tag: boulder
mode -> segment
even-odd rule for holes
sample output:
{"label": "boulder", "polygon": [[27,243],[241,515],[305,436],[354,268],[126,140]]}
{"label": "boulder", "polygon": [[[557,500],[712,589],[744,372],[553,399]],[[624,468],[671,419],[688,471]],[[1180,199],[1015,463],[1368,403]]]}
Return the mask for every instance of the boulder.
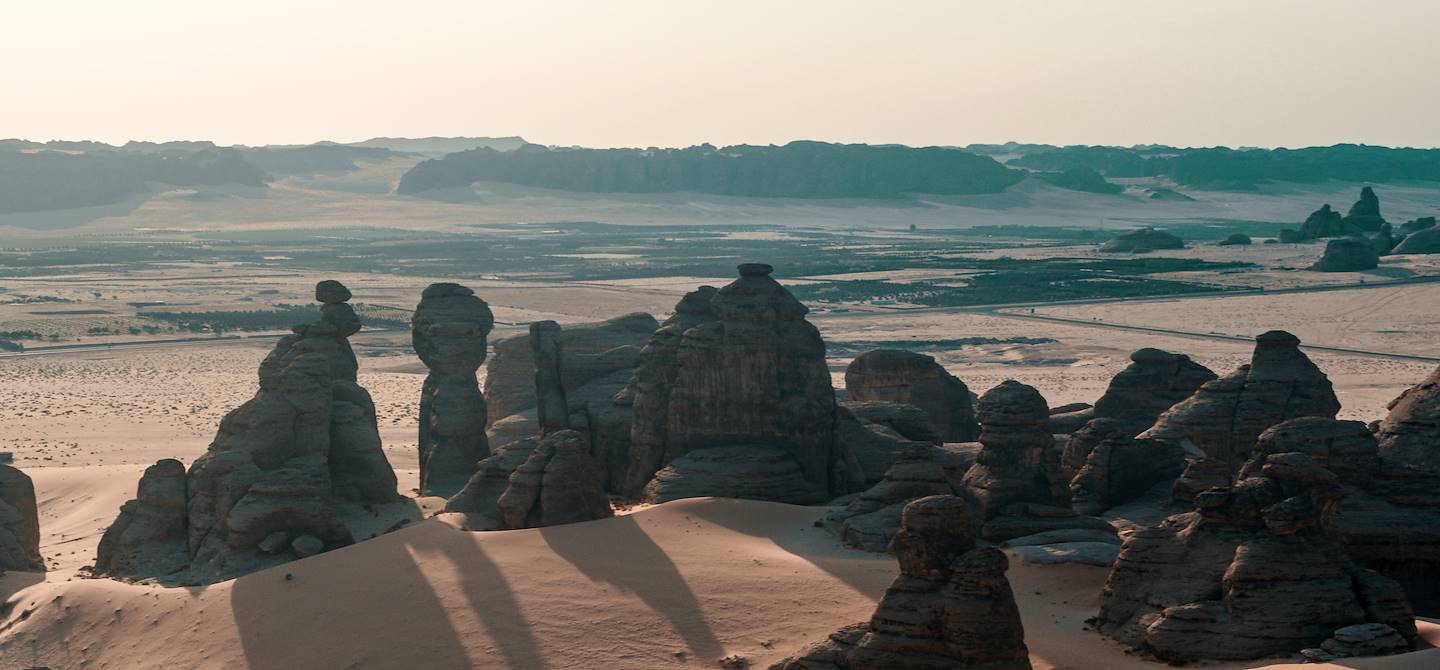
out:
{"label": "boulder", "polygon": [[1332,209],[1329,204],[1325,204],[1318,210],[1310,214],[1300,228],[1300,236],[1304,239],[1315,239],[1344,236],[1354,231],[1347,230],[1339,212]]}
{"label": "boulder", "polygon": [[1103,253],[1144,253],[1156,250],[1175,249],[1182,249],[1185,245],[1182,239],[1168,232],[1149,228],[1144,228],[1127,233],[1123,233],[1100,245],[1098,250]]}
{"label": "boulder", "polygon": [[810,488],[832,498],[861,485],[859,473],[845,467],[845,457],[836,444],[836,402],[823,342],[816,328],[804,318],[808,309],[772,277],[769,265],[749,263],[739,265],[739,279],[716,291],[702,289],[683,298],[675,316],[655,332],[642,351],[633,386],[633,421],[624,491],[627,495],[640,496],[656,473],[684,454],[706,448],[760,445],[781,451],[797,464]]}
{"label": "boulder", "polygon": [[1379,454],[1388,470],[1440,478],[1440,367],[1420,383],[1407,390],[1388,405],[1388,414],[1378,425],[1376,432]]}
{"label": "boulder", "polygon": [[1396,245],[1391,249],[1390,254],[1435,254],[1440,253],[1440,228],[1435,227],[1431,226],[1408,234]]}
{"label": "boulder", "polygon": [[1335,540],[1332,522],[1343,494],[1338,478],[1303,452],[1258,455],[1229,487],[1210,489],[1196,498],[1194,511],[1172,516],[1157,526],[1133,533],[1124,543],[1104,589],[1096,628],[1103,634],[1175,664],[1209,659],[1239,660],[1294,653],[1323,643],[1335,630],[1356,624],[1379,623],[1394,627],[1409,643],[1416,637],[1413,616],[1397,583],[1353,563]]}
{"label": "boulder", "polygon": [[1343,627],[1335,631],[1334,636],[1324,642],[1317,648],[1302,649],[1300,653],[1308,662],[1323,663],[1348,658],[1381,656],[1407,652],[1411,650],[1411,645],[1401,633],[1388,625],[1377,623],[1369,623]]}
{"label": "boulder", "polygon": [[1322,272],[1353,272],[1376,268],[1379,264],[1379,254],[1369,240],[1356,237],[1342,237],[1329,240],[1321,257],[1309,269]]}
{"label": "boulder", "polygon": [[486,428],[488,417],[486,401],[477,381],[476,372],[486,358],[486,340],[494,325],[494,318],[488,304],[467,287],[452,283],[435,283],[426,288],[412,318],[411,330],[414,349],[429,371],[422,388],[419,422],[420,489],[423,495],[449,496],[458,491],[475,471],[476,463],[490,454]]}
{"label": "boulder", "polygon": [[912,406],[889,403],[843,403],[836,413],[836,444],[846,458],[845,466],[858,468],[859,478],[866,486],[879,482],[900,453],[914,446],[934,445],[933,436],[927,415]]}
{"label": "boulder", "polygon": [[883,426],[907,440],[928,443],[937,445],[950,440],[943,440],[930,422],[929,415],[923,410],[913,405],[896,402],[872,401],[841,401],[840,406],[862,422]]}
{"label": "boulder", "polygon": [[980,433],[974,414],[970,391],[966,385],[947,371],[929,355],[894,349],[878,349],[860,355],[851,362],[845,371],[845,385],[850,401],[880,401],[913,405],[923,410],[928,416],[940,441],[950,442],[974,441]]}
{"label": "boulder", "polygon": [[954,496],[938,495],[917,499],[904,507],[891,550],[898,560],[901,571],[879,602],[871,621],[842,628],[826,640],[772,666],[772,670],[1025,670],[1031,669],[1021,620],[1006,573],[1009,564],[1004,554],[995,548],[975,548],[969,525],[970,510],[964,500]]}
{"label": "boulder", "polygon": [[0,575],[8,570],[29,571],[44,570],[44,565],[39,549],[40,534],[35,489],[32,481],[23,471],[8,465],[0,464]]}
{"label": "boulder", "polygon": [[1217,243],[1217,246],[1248,246],[1254,243],[1250,236],[1240,233],[1235,233],[1228,236],[1223,240]]}
{"label": "boulder", "polygon": [[116,576],[146,575],[163,576],[174,575],[188,568],[190,559],[187,549],[187,491],[185,467],[179,460],[163,459],[146,469],[139,482],[136,498],[125,503],[115,522],[105,531],[99,543],[93,573],[97,575]]}
{"label": "boulder", "polygon": [[1189,466],[1176,485],[1176,496],[1189,501],[1206,488],[1225,485],[1250,455],[1256,440],[1267,428],[1290,419],[1307,416],[1335,417],[1341,407],[1327,377],[1299,350],[1299,339],[1284,331],[1270,331],[1257,336],[1251,362],[1220,378],[1204,383],[1194,394],[1165,411],[1139,438],[1167,440],[1200,452],[1203,456]]}

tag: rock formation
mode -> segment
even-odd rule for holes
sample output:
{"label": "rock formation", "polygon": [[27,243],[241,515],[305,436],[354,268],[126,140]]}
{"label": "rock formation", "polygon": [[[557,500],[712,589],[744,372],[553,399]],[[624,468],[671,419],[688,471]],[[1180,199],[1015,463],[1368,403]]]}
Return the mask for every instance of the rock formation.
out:
{"label": "rock formation", "polygon": [[1228,236],[1223,240],[1217,243],[1217,246],[1248,246],[1254,243],[1251,237],[1242,233],[1235,233]]}
{"label": "rock formation", "polygon": [[1308,269],[1324,272],[1353,272],[1376,268],[1379,264],[1379,255],[1370,241],[1364,238],[1352,237],[1342,237],[1329,240],[1321,257]]}
{"label": "rock formation", "polygon": [[1207,659],[1248,659],[1295,652],[1321,644],[1341,629],[1358,624],[1377,623],[1391,626],[1409,642],[1416,636],[1412,614],[1399,585],[1388,578],[1353,564],[1334,538],[1332,522],[1342,496],[1338,477],[1304,452],[1258,454],[1229,487],[1210,489],[1198,495],[1194,512],[1173,515],[1157,526],[1139,531],[1127,538],[1105,587],[1097,627],[1102,633],[1175,663]]}
{"label": "rock formation", "polygon": [[1051,431],[1058,433],[1070,433],[1095,417],[1114,421],[1116,432],[1132,437],[1148,429],[1164,411],[1191,395],[1205,383],[1216,378],[1215,373],[1186,356],[1151,348],[1143,348],[1130,354],[1132,363],[1114,377],[1101,397],[1091,409],[1051,416]]}
{"label": "rock formation", "polygon": [[1173,249],[1184,249],[1184,242],[1179,237],[1167,232],[1150,228],[1145,228],[1122,234],[1100,245],[1099,251],[1105,253],[1145,253],[1156,250]]}
{"label": "rock formation", "polygon": [[39,549],[40,534],[34,485],[30,478],[20,470],[8,465],[0,464],[0,575],[9,570],[29,571],[45,569]]}
{"label": "rock formation", "polygon": [[884,551],[899,528],[902,510],[911,501],[931,495],[950,495],[964,489],[960,479],[973,461],[973,456],[936,447],[923,445],[910,448],[899,454],[880,482],[856,496],[844,507],[828,513],[821,524],[839,538],[844,545],[873,552]]}
{"label": "rock formation", "polygon": [[827,492],[806,480],[798,463],[781,448],[761,446],[734,446],[701,449],[685,453],[657,472],[646,486],[641,497],[646,501],[661,503],[686,498],[713,496],[717,497],[762,500],[803,505],[821,503],[830,498]]}
{"label": "rock formation", "polygon": [[1347,230],[1340,213],[1332,209],[1329,204],[1325,204],[1318,210],[1310,214],[1300,228],[1300,234],[1305,239],[1315,239],[1344,236],[1356,231]]}
{"label": "rock formation", "polygon": [[1006,506],[1016,503],[1068,503],[1069,491],[1054,448],[1055,441],[1048,427],[1049,415],[1047,402],[1035,388],[1013,380],[1006,380],[980,397],[977,414],[982,427],[980,441],[983,447],[974,464],[963,477],[968,496],[974,500],[983,518],[992,519]]}
{"label": "rock formation", "polygon": [[1130,436],[1128,429],[1114,419],[1097,418],[1072,435],[1067,442],[1062,457],[1062,465],[1073,475],[1069,482],[1072,506],[1077,512],[1094,515],[1137,498],[1158,483],[1173,480],[1183,472],[1186,463],[1184,450],[1176,443],[1164,440],[1136,439]]}
{"label": "rock formation", "polygon": [[422,389],[419,424],[420,487],[422,494],[448,496],[459,490],[474,472],[476,463],[490,454],[486,435],[487,407],[476,378],[477,369],[486,360],[486,340],[494,325],[493,315],[487,304],[470,289],[454,283],[435,283],[426,288],[412,318],[412,344],[417,354],[429,370]]}
{"label": "rock formation", "polygon": [[851,362],[845,373],[845,385],[850,401],[880,401],[913,405],[925,411],[942,441],[949,442],[974,441],[980,433],[974,414],[970,391],[966,385],[947,371],[929,355],[894,349],[878,349],[860,355]]}
{"label": "rock formation", "polygon": [[918,499],[904,507],[900,530],[890,546],[899,563],[900,573],[880,600],[871,621],[846,627],[795,655],[772,666],[772,670],[1029,670],[1030,666],[1020,617],[1006,573],[1009,563],[1001,550],[975,547],[969,524],[970,511],[965,501],[955,496],[939,495]]}
{"label": "rock formation", "polygon": [[1389,413],[1379,424],[1376,431],[1380,455],[1391,469],[1409,471],[1417,475],[1440,477],[1440,367],[1420,383],[1407,390],[1388,405]]}
{"label": "rock formation", "polygon": [[1223,377],[1204,383],[1194,394],[1165,411],[1140,437],[1167,440],[1199,450],[1204,456],[1189,466],[1176,485],[1176,496],[1188,501],[1205,488],[1225,485],[1250,455],[1256,439],[1265,429],[1289,419],[1306,416],[1334,417],[1341,407],[1329,380],[1298,348],[1299,339],[1284,331],[1269,331],[1258,336],[1251,362]]}
{"label": "rock formation", "polygon": [[844,466],[857,468],[862,485],[867,486],[875,484],[883,478],[900,453],[915,446],[935,445],[940,442],[925,412],[911,405],[879,402],[844,402],[836,411],[835,438],[845,460]]}
{"label": "rock formation", "polygon": [[[835,440],[836,402],[825,357],[825,345],[817,330],[805,318],[808,309],[772,278],[769,265],[749,263],[739,266],[740,279],[712,293],[703,288],[682,300],[675,317],[658,329],[642,351],[633,389],[633,424],[624,492],[639,497],[656,473],[677,459],[698,450],[721,447],[770,448],[795,462],[810,488],[830,497],[844,492],[859,479],[858,473],[844,474],[843,456]],[[693,479],[686,488],[699,493],[706,489]]]}
{"label": "rock formation", "polygon": [[[353,542],[351,532],[339,517],[339,505],[375,505],[399,500],[395,476],[382,451],[370,394],[356,383],[357,362],[346,338],[360,329],[360,322],[348,303],[349,291],[335,281],[317,284],[316,297],[323,302],[320,322],[294,327],[294,333],[281,339],[259,367],[260,388],[255,397],[225,416],[208,451],[191,465],[182,482],[175,461],[162,461],[145,471],[136,500],[127,503],[102,540],[96,571],[118,577],[157,577],[201,583],[218,581]],[[176,533],[177,504],[182,493],[185,499],[184,534]]]}
{"label": "rock formation", "polygon": [[1427,217],[1419,217],[1406,222],[1400,226],[1400,234],[1407,235],[1424,230],[1435,228],[1437,224],[1437,219],[1433,216]]}
{"label": "rock formation", "polygon": [[557,430],[568,429],[570,412],[562,375],[562,359],[561,327],[557,322],[548,320],[532,323],[529,330],[530,341],[535,367],[534,379],[537,404],[537,421],[542,432],[547,433]]}
{"label": "rock formation", "polygon": [[1343,219],[1345,226],[1367,232],[1378,232],[1387,221],[1381,216],[1379,200],[1371,187],[1367,186],[1362,188],[1359,198],[1352,206],[1347,214]]}
{"label": "rock formation", "polygon": [[481,516],[471,528],[500,530],[542,527],[592,520],[612,516],[613,512],[591,459],[589,442],[581,433],[571,430],[560,430],[550,434],[537,444],[514,444],[481,462],[479,469],[464,489],[447,503],[445,511],[468,513]]}
{"label": "rock formation", "polygon": [[1389,252],[1392,254],[1435,254],[1440,253],[1440,227],[1433,227],[1433,222],[1431,227],[1427,227],[1408,234]]}
{"label": "rock formation", "polygon": [[1398,631],[1388,625],[1376,623],[1369,623],[1344,627],[1335,631],[1334,636],[1322,643],[1318,647],[1302,649],[1300,653],[1307,661],[1319,663],[1354,657],[1373,657],[1407,652],[1411,650],[1411,643]]}

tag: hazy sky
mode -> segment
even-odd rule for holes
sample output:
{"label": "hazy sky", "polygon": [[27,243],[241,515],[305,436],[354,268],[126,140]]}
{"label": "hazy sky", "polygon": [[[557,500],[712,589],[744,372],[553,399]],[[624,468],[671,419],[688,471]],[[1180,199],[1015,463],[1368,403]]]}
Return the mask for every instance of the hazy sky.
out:
{"label": "hazy sky", "polygon": [[371,136],[520,135],[540,143],[612,146],[766,143],[799,139],[927,145],[1015,140],[1053,143],[1295,146],[1343,142],[1440,146],[1440,1],[1219,0],[883,1],[653,1],[245,0],[0,0],[0,137],[124,140],[206,139],[247,144],[358,140]]}

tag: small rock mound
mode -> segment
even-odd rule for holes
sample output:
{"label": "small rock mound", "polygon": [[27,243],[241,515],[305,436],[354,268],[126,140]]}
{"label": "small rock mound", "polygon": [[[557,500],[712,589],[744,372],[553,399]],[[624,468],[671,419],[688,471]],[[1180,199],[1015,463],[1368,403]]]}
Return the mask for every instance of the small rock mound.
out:
{"label": "small rock mound", "polygon": [[840,629],[826,640],[772,666],[772,670],[879,670],[904,668],[918,670],[1030,670],[1022,623],[1006,573],[1009,563],[1001,550],[975,547],[969,524],[970,511],[965,500],[954,496],[939,495],[921,498],[906,505],[891,550],[899,562],[900,573],[880,601],[870,621]]}
{"label": "small rock mound", "polygon": [[1248,246],[1253,244],[1253,240],[1250,236],[1240,233],[1235,233],[1228,236],[1223,240],[1217,243],[1217,246]]}
{"label": "small rock mound", "polygon": [[23,471],[8,465],[0,464],[0,575],[7,570],[31,571],[45,569],[39,549],[40,536],[36,498],[33,482]]}
{"label": "small rock mound", "polygon": [[1391,250],[1391,254],[1435,254],[1440,253],[1440,228],[1435,227],[1431,226],[1408,234]]}
{"label": "small rock mound", "polygon": [[796,504],[814,504],[826,500],[828,495],[807,481],[798,463],[784,449],[752,446],[731,446],[694,450],[676,459],[656,473],[644,490],[642,499],[648,502],[661,503],[685,498],[704,497],[718,497],[763,500]]}
{"label": "small rock mound", "polygon": [[1371,241],[1353,237],[1343,237],[1329,240],[1321,257],[1309,269],[1322,272],[1354,272],[1376,268],[1379,264],[1379,255]]}
{"label": "small rock mound", "polygon": [[1204,366],[1194,362],[1188,356],[1152,348],[1141,348],[1130,355],[1131,364],[1115,376],[1090,412],[1090,418],[1101,418],[1114,421],[1119,432],[1127,436],[1137,435],[1153,425],[1160,415],[1175,404],[1191,396],[1206,382],[1216,379],[1216,374]]}
{"label": "small rock mound", "polygon": [[920,408],[929,416],[935,431],[943,442],[963,442],[977,439],[979,432],[969,389],[963,382],[949,373],[932,356],[896,349],[879,349],[864,353],[853,360],[845,371],[845,385],[850,401],[880,401],[913,405]]}
{"label": "small rock mound", "polygon": [[1144,228],[1120,235],[1100,245],[1099,251],[1105,253],[1145,253],[1156,250],[1175,249],[1181,249],[1185,246],[1182,239],[1170,233],[1152,228]]}
{"label": "small rock mound", "polygon": [[1334,636],[1324,642],[1317,648],[1302,649],[1300,653],[1307,661],[1321,663],[1355,657],[1372,657],[1404,653],[1411,650],[1411,643],[1399,632],[1389,625],[1377,623],[1351,625],[1336,630]]}

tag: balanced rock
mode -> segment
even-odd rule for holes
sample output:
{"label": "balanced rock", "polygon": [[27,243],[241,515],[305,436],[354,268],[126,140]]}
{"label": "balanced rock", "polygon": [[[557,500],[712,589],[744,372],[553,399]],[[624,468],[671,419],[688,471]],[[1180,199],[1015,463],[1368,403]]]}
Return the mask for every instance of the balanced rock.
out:
{"label": "balanced rock", "polygon": [[982,517],[992,519],[1003,508],[1014,503],[1032,502],[1045,504],[1069,501],[1068,481],[1060,467],[1054,438],[1050,432],[1048,404],[1037,389],[1014,380],[1007,380],[979,397],[977,414],[983,430],[979,439],[983,447],[975,462],[963,479],[968,495],[975,501]]}
{"label": "balanced rock", "polygon": [[1140,434],[1140,438],[1168,440],[1199,451],[1204,456],[1189,466],[1175,486],[1178,498],[1189,500],[1206,488],[1226,485],[1252,452],[1256,439],[1265,429],[1289,419],[1307,416],[1334,417],[1341,408],[1330,381],[1299,349],[1299,339],[1284,331],[1269,331],[1258,336],[1251,361],[1223,377],[1206,382],[1192,395],[1164,412],[1149,429]]}
{"label": "balanced rock", "polygon": [[1169,517],[1159,525],[1132,534],[1125,542],[1103,592],[1097,628],[1104,634],[1173,663],[1210,659],[1240,660],[1292,653],[1321,644],[1339,629],[1358,624],[1379,623],[1394,627],[1408,642],[1416,637],[1413,615],[1397,582],[1354,564],[1334,539],[1332,521],[1342,497],[1339,479],[1304,452],[1257,455],[1230,487],[1209,489],[1196,498],[1194,511]]}
{"label": "balanced rock", "polygon": [[422,494],[447,496],[456,493],[475,472],[476,463],[490,454],[486,429],[488,413],[485,400],[477,381],[476,372],[486,358],[486,340],[494,325],[493,314],[485,301],[476,296],[471,289],[454,283],[435,283],[426,288],[412,317],[411,330],[414,349],[429,371],[422,388],[419,422],[419,442],[420,486]]}
{"label": "balanced rock", "polygon": [[[739,279],[713,293],[702,290],[684,298],[676,317],[656,331],[642,351],[633,386],[633,423],[624,493],[639,497],[656,473],[688,452],[717,447],[771,447],[795,461],[809,487],[831,497],[858,485],[859,473],[845,474],[843,456],[835,441],[836,401],[825,356],[825,345],[815,327],[804,318],[808,309],[772,277],[769,265],[750,263],[739,265]],[[699,482],[692,482],[693,491],[704,492]]]}
{"label": "balanced rock", "polygon": [[33,482],[24,472],[11,466],[0,464],[0,575],[8,570],[29,571],[44,570],[44,565],[39,549],[40,536],[36,498]]}
{"label": "balanced rock", "polygon": [[1175,249],[1184,249],[1184,242],[1179,237],[1167,232],[1150,228],[1145,228],[1119,235],[1100,245],[1099,251],[1105,253],[1144,253],[1156,250]]}
{"label": "balanced rock", "polygon": [[913,405],[925,411],[941,440],[945,442],[975,441],[979,434],[969,389],[964,383],[944,369],[933,357],[915,352],[893,349],[878,349],[860,355],[851,362],[845,373],[845,385],[850,401],[880,401]]}
{"label": "balanced rock", "polygon": [[774,670],[1030,670],[1022,623],[1006,573],[1009,563],[1001,550],[975,547],[969,524],[970,511],[965,500],[946,494],[917,499],[904,507],[900,527],[891,545],[901,571],[879,602],[871,621],[842,628],[830,637],[772,666]]}
{"label": "balanced rock", "polygon": [[1353,272],[1376,268],[1379,264],[1379,254],[1369,240],[1357,237],[1342,237],[1329,240],[1321,257],[1308,269],[1324,272]]}

